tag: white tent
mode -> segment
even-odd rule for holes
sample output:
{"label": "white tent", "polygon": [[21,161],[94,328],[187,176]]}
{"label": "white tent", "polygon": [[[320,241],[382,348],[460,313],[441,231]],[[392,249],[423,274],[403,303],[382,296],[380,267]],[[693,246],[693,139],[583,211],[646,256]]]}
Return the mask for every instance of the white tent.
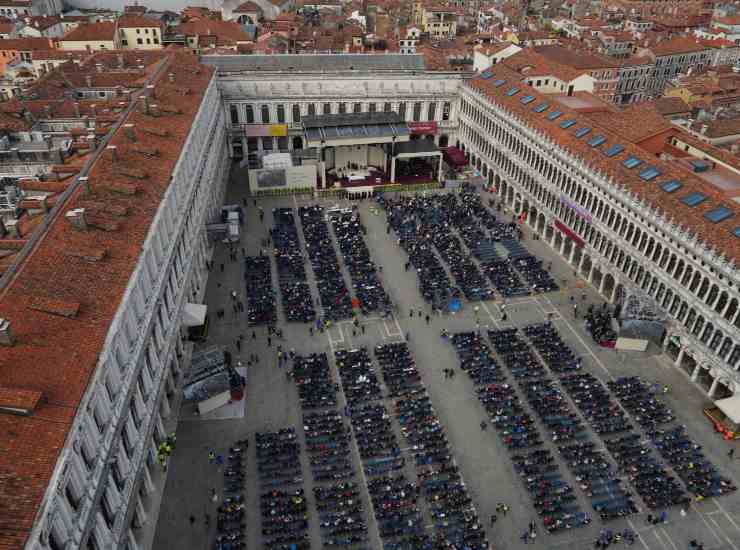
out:
{"label": "white tent", "polygon": [[199,326],[204,325],[207,310],[207,306],[203,304],[186,303],[184,309],[183,320],[183,324],[188,327]]}
{"label": "white tent", "polygon": [[736,424],[740,424],[740,393],[727,398],[715,401],[715,406],[721,410],[729,420]]}

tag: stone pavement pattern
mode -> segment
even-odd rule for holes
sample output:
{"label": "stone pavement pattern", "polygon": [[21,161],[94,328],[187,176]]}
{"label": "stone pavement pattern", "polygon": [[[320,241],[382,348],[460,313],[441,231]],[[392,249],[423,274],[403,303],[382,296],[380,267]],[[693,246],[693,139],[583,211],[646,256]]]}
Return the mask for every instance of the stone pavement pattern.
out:
{"label": "stone pavement pattern", "polygon": [[[359,204],[360,215],[367,228],[366,242],[376,263],[383,267],[383,283],[399,309],[395,319],[365,318],[365,333],[353,336],[350,322],[341,323],[324,334],[309,335],[308,324],[286,324],[278,301],[279,323],[285,334],[284,349],[294,348],[300,354],[385,343],[409,337],[409,345],[440,421],[445,428],[456,459],[493,548],[523,549],[519,536],[536,515],[528,495],[512,467],[507,452],[492,429],[482,434],[478,423],[486,416],[475,395],[472,382],[460,372],[454,350],[438,336],[443,328],[451,332],[475,329],[476,319],[469,304],[455,317],[434,315],[428,326],[423,317],[408,318],[409,309],[427,309],[418,291],[415,275],[404,272],[405,255],[396,244],[394,235],[385,235],[385,216],[368,200]],[[294,425],[300,433],[306,493],[312,488],[300,427],[301,411],[294,385],[277,366],[275,346],[267,347],[265,328],[259,328],[254,342],[244,319],[231,316],[229,293],[234,290],[244,295],[242,261],[230,262],[227,249],[217,247],[206,297],[210,312],[223,307],[227,310],[224,320],[212,319],[208,345],[222,345],[244,362],[251,353],[257,353],[261,361],[250,370],[245,417],[240,419],[180,422],[177,433],[177,447],[170,464],[164,497],[156,529],[154,548],[208,549],[214,547],[216,506],[209,498],[213,487],[220,495],[222,472],[206,458],[211,448],[223,455],[233,441],[249,437],[251,441],[246,482],[248,534],[247,549],[260,548],[258,495],[254,448],[254,433]],[[699,390],[665,356],[623,354],[593,346],[581,325],[573,320],[568,291],[507,302],[508,321],[502,326],[500,304],[488,301],[481,309],[481,324],[492,328],[542,322],[548,312],[554,312],[554,323],[564,341],[583,357],[585,369],[604,381],[616,376],[637,375],[672,387],[665,399],[696,442],[703,444],[707,457],[727,476],[737,480],[740,462],[727,459],[728,445],[716,436],[700,411],[707,403]],[[677,550],[686,548],[691,537],[702,541],[707,549],[740,550],[740,494],[694,504],[685,519],[675,509],[669,510],[669,524],[646,527],[643,514],[609,523],[605,526],[616,531],[629,526],[641,533],[637,546],[647,550]],[[297,206],[317,203],[314,199],[285,197],[257,200],[267,214],[262,225],[250,198],[240,247],[248,254],[257,254],[271,224],[271,208],[278,206]],[[595,519],[590,526],[553,535],[543,534],[541,524],[535,545],[545,548],[569,547],[574,550],[590,548],[604,524]],[[552,263],[559,285],[564,281],[576,291],[571,269],[541,241],[532,241],[526,229],[524,245],[535,255]],[[491,527],[487,520],[502,500],[512,511]],[[316,510],[310,512],[312,548],[321,548]],[[237,185],[231,185],[227,202],[241,202],[245,192]],[[602,299],[588,287],[586,303],[600,304]],[[446,380],[441,370],[455,367],[459,376]],[[377,548],[377,539],[372,521],[368,547]],[[240,333],[246,338],[239,354],[234,344]],[[336,200],[317,201],[326,207],[338,204]],[[309,277],[315,300],[316,287],[309,269]],[[573,480],[565,466],[560,466],[565,478]],[[204,524],[205,513],[211,515],[210,527]],[[197,519],[193,527],[188,520],[191,515]],[[578,301],[584,291],[577,288]]]}

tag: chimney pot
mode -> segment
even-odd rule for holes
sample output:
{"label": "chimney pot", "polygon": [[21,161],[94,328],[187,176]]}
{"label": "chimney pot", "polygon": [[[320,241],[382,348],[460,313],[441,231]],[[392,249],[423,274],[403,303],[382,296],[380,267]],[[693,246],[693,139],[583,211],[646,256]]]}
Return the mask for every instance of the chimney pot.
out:
{"label": "chimney pot", "polygon": [[118,67],[122,69],[125,67],[125,60],[123,54],[118,53],[117,56]]}
{"label": "chimney pot", "polygon": [[10,321],[6,319],[0,318],[0,345],[6,346],[10,347],[15,345],[15,338],[13,333],[11,329]]}
{"label": "chimney pot", "polygon": [[96,104],[91,104],[90,107],[91,112],[93,117],[95,117],[97,116],[96,109]]}
{"label": "chimney pot", "polygon": [[96,63],[96,70],[98,73],[102,73],[103,71],[103,67],[102,63]]}
{"label": "chimney pot", "polygon": [[85,194],[91,194],[91,190],[89,182],[89,177],[85,176],[81,176],[80,178],[79,176],[79,181],[84,190]]}
{"label": "chimney pot", "polygon": [[124,130],[127,137],[131,142],[135,142],[137,141],[134,124],[125,124],[124,126]]}
{"label": "chimney pot", "polygon": [[147,85],[147,91],[150,93],[146,94],[153,98],[156,98],[155,87],[156,86],[149,84],[151,85]]}
{"label": "chimney pot", "polygon": [[73,104],[74,114],[75,114],[75,118],[80,118],[81,114],[80,113],[80,106],[79,102],[75,101]]}
{"label": "chimney pot", "polygon": [[141,96],[140,96],[142,108],[142,112],[145,114],[149,114],[149,100],[148,96],[144,95],[143,95]]}
{"label": "chimney pot", "polygon": [[66,212],[65,216],[70,223],[76,228],[80,230],[86,230],[87,226],[85,216],[85,208],[78,208]]}
{"label": "chimney pot", "polygon": [[107,148],[111,153],[111,157],[114,162],[118,161],[117,152],[117,146],[113,145],[111,145],[107,146]]}
{"label": "chimney pot", "polygon": [[174,73],[170,73],[168,74],[169,82],[174,83],[175,81],[175,77]]}
{"label": "chimney pot", "polygon": [[86,86],[89,88],[93,87],[92,86],[92,77],[91,75],[87,75],[85,76]]}

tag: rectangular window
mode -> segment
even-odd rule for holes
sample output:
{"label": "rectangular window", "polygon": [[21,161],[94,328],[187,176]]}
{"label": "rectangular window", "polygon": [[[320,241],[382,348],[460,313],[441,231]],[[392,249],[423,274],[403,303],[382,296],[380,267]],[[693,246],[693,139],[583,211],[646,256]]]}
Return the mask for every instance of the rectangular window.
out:
{"label": "rectangular window", "polygon": [[719,223],[733,216],[734,215],[733,211],[726,207],[722,206],[717,208],[706,213],[704,216],[706,219],[715,224]]}
{"label": "rectangular window", "polygon": [[706,200],[707,196],[700,192],[695,192],[688,195],[681,199],[681,202],[690,207],[694,207],[700,204]]}
{"label": "rectangular window", "polygon": [[368,112],[371,113],[375,113],[376,111],[376,103],[372,102],[374,103],[369,103],[368,108]]}
{"label": "rectangular window", "polygon": [[519,93],[520,89],[517,87],[512,87],[506,92],[506,96],[511,97]]}
{"label": "rectangular window", "polygon": [[589,133],[590,133],[591,129],[586,127],[583,127],[578,129],[575,133],[575,137],[579,139],[583,138],[584,137]]}
{"label": "rectangular window", "polygon": [[328,115],[331,114],[331,104],[329,103],[324,103],[323,108],[323,113],[324,115]]}
{"label": "rectangular window", "polygon": [[384,112],[388,113],[392,111],[392,107],[391,103],[387,102],[384,105]]}
{"label": "rectangular window", "polygon": [[428,110],[428,116],[427,120],[432,121],[436,120],[436,103],[432,101],[429,105]]}
{"label": "rectangular window", "polygon": [[252,105],[246,105],[246,121],[248,124],[252,124],[255,122],[254,109]]}
{"label": "rectangular window", "polygon": [[301,120],[301,114],[300,107],[298,104],[294,104],[292,108],[292,118],[294,123],[299,123]]}
{"label": "rectangular window", "polygon": [[308,106],[308,115],[311,116],[316,116],[316,105],[312,103],[311,102]]}
{"label": "rectangular window", "polygon": [[266,137],[262,138],[262,147],[264,151],[272,151],[273,149],[273,138],[271,137]]}
{"label": "rectangular window", "polygon": [[338,113],[341,114],[346,114],[346,103],[342,103],[344,102],[338,104]]}
{"label": "rectangular window", "polygon": [[553,121],[563,115],[563,111],[556,110],[547,115],[547,119],[550,121]]}
{"label": "rectangular window", "polygon": [[606,142],[606,137],[602,135],[599,134],[591,138],[588,142],[589,145],[594,148],[599,146]]}
{"label": "rectangular window", "polygon": [[280,123],[285,123],[286,120],[285,109],[284,105],[280,104],[277,107],[277,122]]}
{"label": "rectangular window", "polygon": [[269,106],[265,105],[264,104],[261,108],[261,119],[263,124],[269,124],[270,122],[270,117]]}
{"label": "rectangular window", "polygon": [[406,119],[406,103],[402,101],[399,105],[398,112],[401,119],[404,120]]}
{"label": "rectangular window", "polygon": [[353,113],[361,113],[362,111],[362,107],[361,103],[354,103],[353,108]]}
{"label": "rectangular window", "polygon": [[527,95],[523,97],[520,100],[521,103],[526,105],[534,101],[535,99],[535,97],[531,95]]}
{"label": "rectangular window", "polygon": [[642,161],[638,158],[633,156],[629,156],[623,163],[623,165],[627,168],[632,169],[642,164]]}
{"label": "rectangular window", "polygon": [[280,137],[278,137],[278,148],[279,150],[284,152],[288,150],[288,138],[284,136]]}
{"label": "rectangular window", "polygon": [[567,119],[562,122],[561,122],[559,126],[563,129],[567,129],[575,125],[578,122],[574,119]]}
{"label": "rectangular window", "polygon": [[421,118],[421,113],[422,105],[419,101],[414,103],[413,112],[413,120],[418,122]]}
{"label": "rectangular window", "polygon": [[621,145],[619,144],[615,144],[611,146],[603,153],[608,157],[611,158],[621,153],[624,149],[625,148]]}
{"label": "rectangular window", "polygon": [[443,103],[442,116],[442,121],[446,121],[450,119],[451,106],[451,102],[445,102]]}
{"label": "rectangular window", "polygon": [[256,152],[258,149],[258,139],[254,137],[249,137],[251,138],[247,138],[247,146],[248,152]]}
{"label": "rectangular window", "polygon": [[639,175],[642,180],[646,181],[650,181],[660,175],[661,173],[657,168],[653,167],[649,167],[641,171]]}
{"label": "rectangular window", "polygon": [[682,185],[679,181],[675,180],[671,180],[666,182],[661,185],[662,190],[668,193],[674,192],[682,187]]}
{"label": "rectangular window", "polygon": [[506,80],[504,79],[499,79],[493,82],[495,87],[500,87],[506,83]]}

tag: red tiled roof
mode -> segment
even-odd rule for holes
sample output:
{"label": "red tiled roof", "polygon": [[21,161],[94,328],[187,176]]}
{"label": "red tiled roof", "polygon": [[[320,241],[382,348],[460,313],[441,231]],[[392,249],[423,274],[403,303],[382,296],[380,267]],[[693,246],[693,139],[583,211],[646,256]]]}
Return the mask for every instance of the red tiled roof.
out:
{"label": "red tiled roof", "polygon": [[158,28],[162,29],[164,25],[161,21],[133,14],[125,14],[117,19],[118,28]]}
{"label": "red tiled roof", "polygon": [[[21,548],[32,527],[65,440],[90,379],[96,368],[99,355],[132,272],[139,259],[143,243],[161,200],[169,184],[169,180],[213,72],[211,68],[198,65],[195,56],[182,52],[168,54],[169,63],[156,84],[155,93],[161,108],[179,109],[181,114],[152,118],[135,109],[126,120],[137,128],[137,142],[132,145],[121,129],[110,142],[118,149],[118,163],[105,153],[97,160],[89,175],[94,201],[80,189],[68,199],[62,211],[83,207],[95,214],[95,202],[117,209],[127,208],[127,215],[116,219],[120,229],[115,231],[75,230],[62,215],[52,221],[44,237],[23,263],[14,279],[0,293],[0,317],[10,320],[17,341],[14,347],[0,348],[0,379],[3,385],[43,392],[49,401],[39,405],[32,416],[0,415],[0,548]],[[123,167],[141,165],[141,157],[131,149],[137,148],[158,149],[160,154],[156,162],[147,163],[148,179],[134,197],[110,191],[110,184],[130,180],[121,174]],[[80,303],[75,319],[28,308],[39,296],[53,296],[59,311],[68,312],[74,303]],[[86,250],[108,250],[103,261],[89,262],[78,254]],[[148,128],[160,128],[164,123],[168,129],[168,136],[143,131]],[[175,82],[168,82],[167,73],[174,73]]]}
{"label": "red tiled roof", "polygon": [[535,48],[535,51],[549,60],[580,70],[592,70],[619,67],[620,61],[612,58],[585,51],[582,49],[578,50],[566,48],[561,46],[544,46]]}
{"label": "red tiled roof", "polygon": [[684,53],[688,53],[706,50],[708,47],[701,44],[692,38],[682,36],[662,41],[650,47],[650,49],[654,55],[659,56],[677,55]]}
{"label": "red tiled roof", "polygon": [[249,42],[250,38],[237,23],[229,21],[225,21],[206,19],[190,20],[173,28],[173,32],[190,36],[198,35],[200,40],[204,41],[210,36],[216,37],[217,43],[214,45],[232,45],[238,42]]}
{"label": "red tiled roof", "polygon": [[52,40],[48,38],[21,38],[17,39],[0,39],[0,50],[30,51],[37,50],[46,50],[53,49],[54,45]]}
{"label": "red tiled roof", "polygon": [[[610,128],[595,125],[583,115],[564,107],[558,107],[568,117],[583,121],[588,120],[588,124],[592,129],[591,135],[602,134],[607,138],[607,144],[620,143],[625,147],[625,151],[613,158],[606,157],[600,149],[589,146],[587,142],[576,138],[572,129],[562,129],[559,124],[548,121],[545,113],[541,114],[534,113],[530,106],[523,105],[519,100],[520,93],[512,97],[505,96],[509,86],[494,87],[494,78],[484,80],[477,76],[466,84],[479,91],[495,102],[526,121],[531,127],[540,131],[589,165],[611,177],[616,184],[621,186],[693,233],[702,241],[716,248],[728,258],[740,264],[740,240],[732,234],[736,225],[730,222],[714,224],[703,217],[705,213],[721,204],[728,204],[723,192],[697,177],[692,173],[676,163],[661,160],[646,150],[629,142]],[[643,159],[645,164],[655,165],[662,172],[658,179],[648,183],[639,178],[640,169],[630,170],[621,163],[631,154]],[[692,191],[702,191],[709,199],[697,207],[691,208],[683,204],[680,199]],[[521,81],[519,75],[502,65],[493,68],[494,77],[502,78],[512,83]],[[658,183],[675,178],[684,183],[681,193],[668,194],[662,191]],[[540,100],[546,97],[529,88],[526,92]],[[672,131],[682,136],[686,134],[676,128]]]}
{"label": "red tiled roof", "polygon": [[680,113],[691,112],[691,107],[682,99],[678,97],[662,97],[655,100],[654,103],[655,109],[663,116]]}
{"label": "red tiled roof", "polygon": [[61,38],[61,41],[77,42],[100,41],[112,41],[115,39],[116,27],[116,23],[112,22],[99,22],[97,23],[83,24],[70,31]]}

